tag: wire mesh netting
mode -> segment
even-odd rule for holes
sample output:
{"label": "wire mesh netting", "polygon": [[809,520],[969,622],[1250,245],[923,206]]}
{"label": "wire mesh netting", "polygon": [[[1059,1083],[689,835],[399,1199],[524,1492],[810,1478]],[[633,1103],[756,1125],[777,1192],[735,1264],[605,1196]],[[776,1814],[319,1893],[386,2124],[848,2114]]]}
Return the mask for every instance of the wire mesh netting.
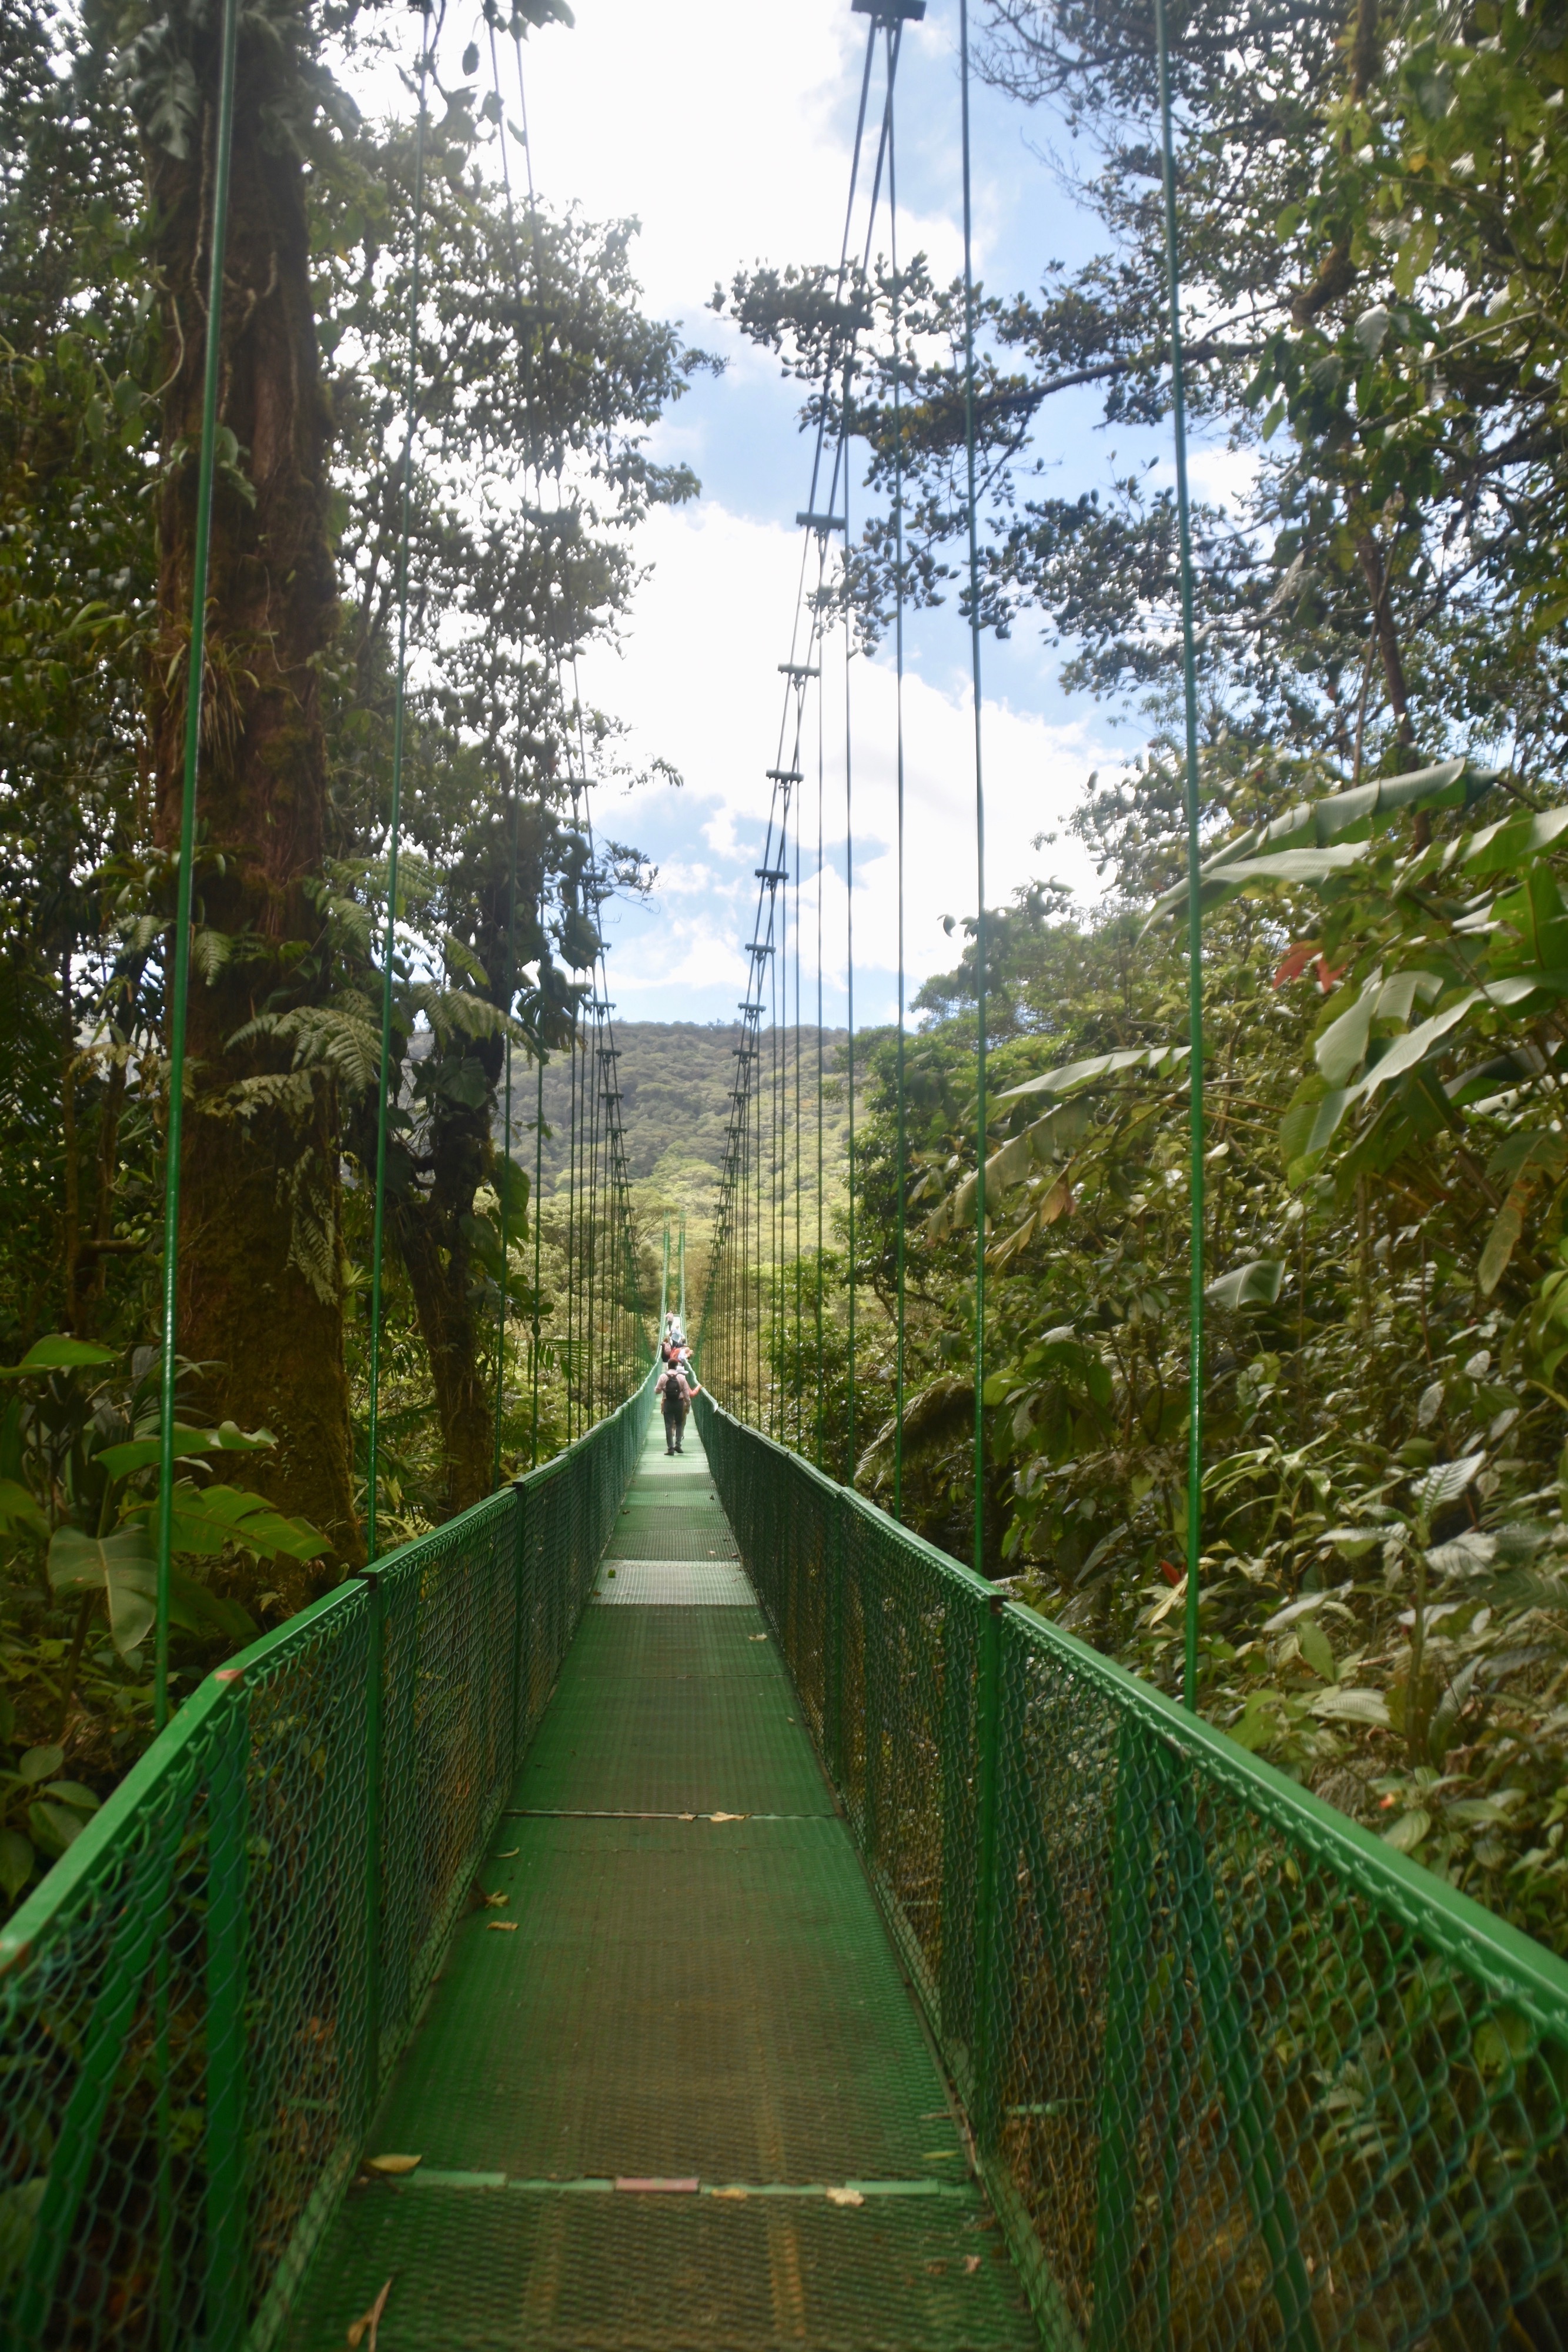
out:
{"label": "wire mesh netting", "polygon": [[648,1386],[551,1465],[343,1586],[208,1677],[0,1937],[0,2338],[8,2352],[143,2347],[264,2351],[281,2331],[291,2294],[356,2166],[378,2090],[407,2032],[571,1638],[637,1458],[652,1391]]}
{"label": "wire mesh netting", "polygon": [[704,1399],[696,1409],[716,1485],[890,1924],[969,2112],[983,2169],[1050,2342],[1108,2352],[1171,2346],[1369,2352],[1568,2347],[1568,1967],[1059,1629],[990,1592],[982,1580]]}

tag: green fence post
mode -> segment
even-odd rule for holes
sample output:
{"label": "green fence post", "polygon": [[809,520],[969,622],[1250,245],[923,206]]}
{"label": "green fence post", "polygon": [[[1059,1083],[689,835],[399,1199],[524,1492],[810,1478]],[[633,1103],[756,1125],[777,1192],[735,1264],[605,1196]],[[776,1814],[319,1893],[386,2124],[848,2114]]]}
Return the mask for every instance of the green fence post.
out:
{"label": "green fence post", "polygon": [[940,1957],[936,1980],[941,2039],[950,2066],[959,2074],[973,2063],[975,1919],[970,1885],[976,1816],[971,1804],[968,1769],[977,1696],[977,1676],[984,1646],[984,1601],[968,1588],[954,1586],[947,1591],[943,1626],[941,1778],[942,1872]]}
{"label": "green fence post", "polygon": [[1116,1753],[1116,1791],[1111,1843],[1106,1958],[1106,2002],[1098,2100],[1099,2142],[1091,2352],[1119,2352],[1133,2307],[1137,2219],[1137,2168],[1145,2093],[1146,2014],[1150,1999],[1149,1946],[1153,1923],[1154,1839],[1166,1779],[1146,1731],[1128,1714],[1120,1725]]}
{"label": "green fence post", "polygon": [[228,1704],[219,1718],[208,1795],[208,1868],[206,1939],[206,2276],[205,2281],[206,2352],[237,2352],[247,2328],[250,2296],[250,2244],[246,2144],[246,2049],[249,1714],[242,1671],[229,1668],[216,1677],[230,1685]]}
{"label": "green fence post", "polygon": [[379,2094],[382,1959],[382,1839],[384,1778],[384,1685],[385,1603],[382,1571],[372,1567],[361,1572],[369,1592],[365,1703],[364,1943],[365,2011],[364,2072],[361,2126],[368,2129]]}
{"label": "green fence post", "polygon": [[511,1776],[514,1780],[519,1768],[526,1742],[525,1672],[525,1609],[527,1584],[528,1488],[520,1479],[513,1486],[516,1519],[514,1573],[514,1637],[513,1641]]}
{"label": "green fence post", "polygon": [[824,1665],[824,1732],[831,1777],[841,1798],[845,1793],[843,1725],[844,1692],[843,1639],[847,1545],[845,1522],[849,1507],[841,1494],[835,1494],[829,1504],[830,1522],[827,1603],[829,1619]]}
{"label": "green fence post", "polygon": [[1000,1594],[989,1593],[981,1629],[977,1698],[977,1855],[975,1896],[975,1963],[973,2074],[970,2108],[977,2148],[983,2157],[994,2147],[997,2137],[998,2019],[995,2015],[993,1956],[998,1927],[997,1853],[998,1840],[1001,1681],[1003,1605]]}

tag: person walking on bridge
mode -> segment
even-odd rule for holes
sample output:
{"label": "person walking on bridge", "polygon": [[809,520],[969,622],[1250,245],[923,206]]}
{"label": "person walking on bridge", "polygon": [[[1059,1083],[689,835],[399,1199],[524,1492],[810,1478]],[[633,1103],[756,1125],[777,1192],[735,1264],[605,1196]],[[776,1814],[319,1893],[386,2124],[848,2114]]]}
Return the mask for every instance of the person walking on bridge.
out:
{"label": "person walking on bridge", "polygon": [[681,1454],[685,1419],[691,1398],[701,1392],[693,1372],[678,1360],[670,1363],[659,1378],[656,1387],[662,1400],[667,1455]]}

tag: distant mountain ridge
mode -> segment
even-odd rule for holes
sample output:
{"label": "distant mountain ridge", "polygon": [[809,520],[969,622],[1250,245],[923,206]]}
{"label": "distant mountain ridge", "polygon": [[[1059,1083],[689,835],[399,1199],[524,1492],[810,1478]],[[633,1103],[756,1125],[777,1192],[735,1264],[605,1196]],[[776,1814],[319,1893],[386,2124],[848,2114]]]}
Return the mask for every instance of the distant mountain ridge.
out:
{"label": "distant mountain ridge", "polygon": [[[622,1125],[636,1206],[648,1223],[685,1212],[692,1237],[704,1236],[712,1216],[735,1083],[740,1024],[615,1022],[614,1034]],[[543,1089],[542,1195],[546,1202],[567,1183],[572,1084],[570,1060],[559,1057],[545,1067]],[[818,1031],[803,1027],[800,1033],[801,1213],[809,1236],[815,1225]],[[847,1109],[841,1099],[823,1105],[824,1189],[829,1210],[843,1197],[847,1159]],[[790,1122],[788,1188],[793,1199],[796,1031],[762,1030],[765,1132],[775,1047],[786,1057],[784,1085]],[[512,1155],[532,1176],[535,1163],[535,1076],[525,1066],[514,1078]],[[822,1061],[831,1080],[840,1063],[848,1033],[838,1028],[821,1032]],[[581,1086],[585,1063],[578,1057],[578,1083]]]}

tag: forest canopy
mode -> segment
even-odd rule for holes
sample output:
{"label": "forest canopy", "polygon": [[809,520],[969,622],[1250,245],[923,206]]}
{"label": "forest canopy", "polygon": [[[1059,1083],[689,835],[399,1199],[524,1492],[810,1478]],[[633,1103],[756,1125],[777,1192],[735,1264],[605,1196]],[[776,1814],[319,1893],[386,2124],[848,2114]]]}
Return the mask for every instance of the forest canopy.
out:
{"label": "forest canopy", "polygon": [[[625,771],[613,715],[580,705],[573,656],[618,628],[639,572],[630,534],[650,507],[695,496],[695,478],[649,457],[648,433],[707,359],[641,306],[629,222],[595,223],[512,187],[502,167],[501,65],[517,37],[570,37],[556,0],[499,13],[449,87],[433,64],[422,140],[413,89],[386,120],[359,110],[362,69],[410,47],[390,11],[294,1],[241,14],[204,688],[181,1205],[176,1684],[361,1558],[368,1272],[379,1086],[391,1089],[382,1540],[461,1508],[492,1483],[498,1307],[551,1335],[565,1234],[530,1231],[528,1112],[497,1152],[504,1065],[561,1051],[593,986],[600,907],[612,890],[646,891],[653,871],[635,845],[593,838],[583,778]],[[5,1548],[0,1736],[25,1757],[64,1748],[84,1806],[138,1750],[151,1717],[146,1648],[171,973],[201,415],[208,187],[221,12],[187,0],[162,7],[22,0],[0,13],[0,1157],[8,1213],[0,1259],[0,1540]],[[382,953],[399,651],[407,654],[390,1071],[381,1064]],[[0,1828],[0,1888],[12,1895],[80,1822],[26,1793]],[[558,1349],[544,1399],[546,1453],[585,1402],[576,1360]],[[535,1446],[514,1392],[501,1436],[508,1464]]]}
{"label": "forest canopy", "polygon": [[[1242,489],[1195,514],[1204,877],[1209,1318],[1198,1706],[1234,1737],[1480,1898],[1568,1948],[1568,1225],[1562,1090],[1568,1050],[1568,708],[1562,666],[1568,590],[1564,261],[1568,17],[1561,6],[1418,0],[1175,0],[1170,19],[1190,413]],[[1036,1606],[1175,1692],[1181,1688],[1188,1382],[1185,859],[1176,511],[1169,486],[1170,360],[1152,16],[1118,0],[981,0],[981,71],[1029,113],[1025,131],[1099,233],[1091,259],[978,295],[979,619],[989,631],[1038,630],[1061,655],[1063,681],[1143,719],[1147,748],[1119,777],[1092,778],[1071,822],[1107,884],[1094,911],[1040,881],[989,914],[985,1564]],[[829,1413],[829,1465],[888,1505],[900,1443],[904,1517],[961,1557],[970,1553],[975,1365],[977,937],[971,922],[960,965],[923,990],[904,1059],[908,1154],[901,1192],[894,1040],[874,1044],[855,1171],[858,1462]],[[868,646],[889,631],[895,595],[967,612],[964,292],[919,256],[856,274],[811,258],[741,272],[713,301],[804,388],[804,422],[857,436],[880,502],[845,563],[841,602]],[[771,1318],[772,1412],[809,1448],[801,1391],[825,1380],[844,1399],[847,1267],[833,1268],[826,1364],[784,1286]],[[1106,459],[1099,485],[1065,492],[1054,478],[1092,403]],[[894,1414],[900,1213],[907,1239],[905,1405]],[[888,501],[904,494],[903,575]]]}

